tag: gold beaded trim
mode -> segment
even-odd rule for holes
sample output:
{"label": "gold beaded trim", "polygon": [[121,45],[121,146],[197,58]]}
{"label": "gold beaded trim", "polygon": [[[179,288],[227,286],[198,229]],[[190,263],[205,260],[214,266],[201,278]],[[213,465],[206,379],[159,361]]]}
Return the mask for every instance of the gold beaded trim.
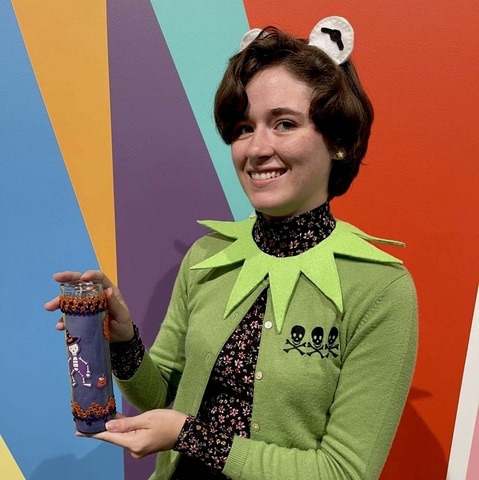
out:
{"label": "gold beaded trim", "polygon": [[89,427],[92,423],[100,420],[107,421],[116,414],[116,405],[114,397],[110,397],[106,406],[104,407],[94,401],[86,411],[82,409],[80,405],[76,402],[72,402],[72,409],[73,417],[77,420],[84,421]]}
{"label": "gold beaded trim", "polygon": [[103,323],[103,333],[105,337],[109,342],[111,338],[109,326],[109,317],[108,312],[107,312],[104,318]]}
{"label": "gold beaded trim", "polygon": [[60,296],[60,308],[63,313],[69,315],[80,315],[82,316],[93,315],[107,310],[107,301],[105,293],[94,297],[81,298],[72,296]]}

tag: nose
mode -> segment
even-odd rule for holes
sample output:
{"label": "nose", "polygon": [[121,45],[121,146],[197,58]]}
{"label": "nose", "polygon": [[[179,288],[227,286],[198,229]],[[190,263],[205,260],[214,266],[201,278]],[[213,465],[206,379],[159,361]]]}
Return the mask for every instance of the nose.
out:
{"label": "nose", "polygon": [[257,127],[252,133],[249,138],[249,142],[246,151],[246,156],[252,161],[260,161],[267,158],[271,157],[274,153],[274,149],[267,129],[262,127]]}

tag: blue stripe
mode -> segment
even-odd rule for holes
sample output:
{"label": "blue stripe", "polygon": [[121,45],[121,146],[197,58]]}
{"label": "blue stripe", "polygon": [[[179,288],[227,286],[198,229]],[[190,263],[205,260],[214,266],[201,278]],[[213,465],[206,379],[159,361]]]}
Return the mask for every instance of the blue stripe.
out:
{"label": "blue stripe", "polygon": [[30,64],[10,0],[0,0],[0,266],[0,318],[3,324],[0,339],[0,379],[1,385],[0,432],[26,478],[34,480],[60,480],[123,478],[122,449],[75,437],[70,408],[70,397],[63,335],[54,330],[58,315],[43,311],[43,303],[58,293],[58,287],[51,278],[52,272],[67,268],[81,270],[97,266],[97,261]]}

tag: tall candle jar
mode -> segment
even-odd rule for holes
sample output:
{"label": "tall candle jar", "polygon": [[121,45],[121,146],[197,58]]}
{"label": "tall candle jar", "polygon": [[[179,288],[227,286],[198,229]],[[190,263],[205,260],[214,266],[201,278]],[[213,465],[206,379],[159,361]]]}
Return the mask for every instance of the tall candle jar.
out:
{"label": "tall candle jar", "polygon": [[61,284],[60,306],[63,316],[71,395],[71,407],[76,430],[83,433],[90,434],[104,431],[106,422],[115,417],[116,411],[111,369],[107,304],[106,296],[103,290],[102,284],[82,281],[75,281]]}

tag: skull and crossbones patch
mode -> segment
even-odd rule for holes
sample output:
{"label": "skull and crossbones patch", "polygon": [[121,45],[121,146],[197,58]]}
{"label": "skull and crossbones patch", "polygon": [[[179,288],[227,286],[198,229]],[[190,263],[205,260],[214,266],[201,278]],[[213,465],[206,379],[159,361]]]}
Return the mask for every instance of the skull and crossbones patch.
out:
{"label": "skull and crossbones patch", "polygon": [[286,345],[290,345],[290,348],[282,349],[286,352],[290,352],[288,351],[294,350],[299,352],[301,356],[307,353],[301,349],[306,346],[306,342],[303,341],[305,334],[305,327],[298,325],[294,325],[291,330],[291,338],[286,340]]}
{"label": "skull and crossbones patch", "polygon": [[301,356],[306,355],[310,357],[316,354],[322,359],[332,357],[337,358],[339,355],[339,331],[337,327],[331,327],[326,340],[325,335],[325,331],[323,327],[317,326],[312,329],[310,335],[307,339],[306,330],[302,325],[296,325],[291,328],[290,337],[285,340],[286,347],[282,350],[287,353],[292,352],[298,352]]}

